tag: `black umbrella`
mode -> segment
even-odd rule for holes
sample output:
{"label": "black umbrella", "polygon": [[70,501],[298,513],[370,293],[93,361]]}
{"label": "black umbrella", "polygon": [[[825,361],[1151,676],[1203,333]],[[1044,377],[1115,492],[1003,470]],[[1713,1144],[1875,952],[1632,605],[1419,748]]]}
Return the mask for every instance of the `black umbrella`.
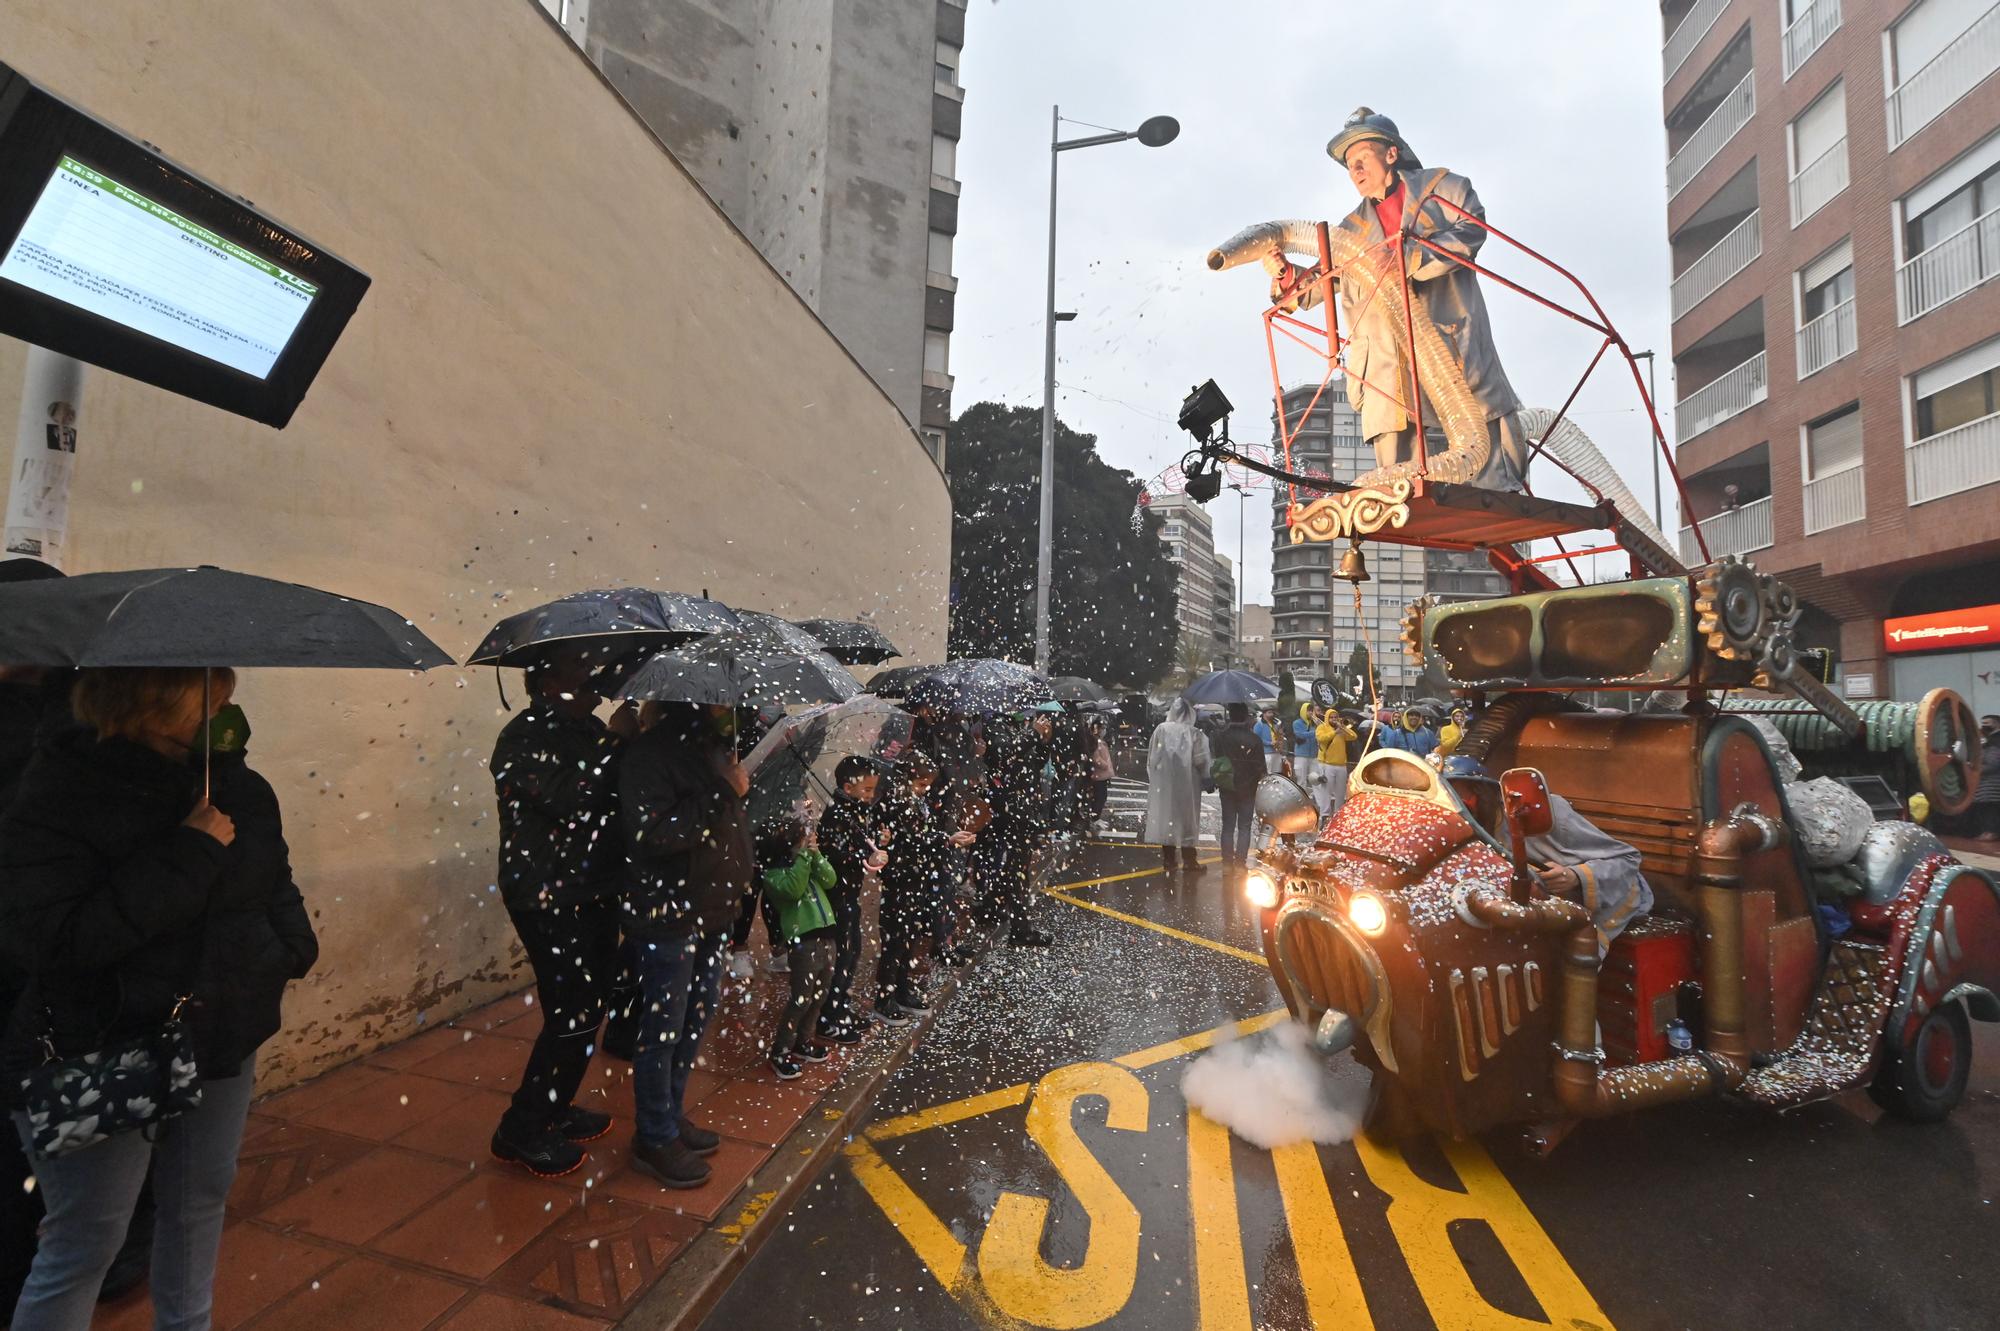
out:
{"label": "black umbrella", "polygon": [[1093,681],[1083,677],[1068,676],[1052,678],[1050,683],[1056,699],[1065,702],[1095,702],[1111,699],[1111,693]]}
{"label": "black umbrella", "polygon": [[[0,664],[64,667],[268,667],[426,669],[452,664],[452,659],[405,618],[381,606],[292,583],[207,567],[109,572],[0,585]],[[204,798],[207,794],[208,728],[203,726]],[[204,674],[204,711],[209,710],[209,685]]]}
{"label": "black umbrella", "polygon": [[914,668],[916,673],[907,675],[901,670],[885,672],[871,681],[871,690],[882,696],[891,696],[889,689],[898,689],[909,707],[932,706],[941,711],[969,715],[1016,712],[1056,699],[1048,680],[1027,667],[1002,660],[981,658],[947,662],[941,665]]}
{"label": "black umbrella", "polygon": [[1207,674],[1196,680],[1184,691],[1182,697],[1191,703],[1223,704],[1264,702],[1276,699],[1280,690],[1276,683],[1260,675],[1241,670],[1225,670]]}
{"label": "black umbrella", "polygon": [[913,686],[929,677],[941,667],[933,665],[907,665],[877,672],[868,680],[867,690],[878,696],[888,698],[904,698]]}
{"label": "black umbrella", "polygon": [[452,664],[452,659],[404,617],[384,607],[304,586],[205,566],[86,574],[64,578],[0,584],[0,664],[55,667],[295,667],[425,669]]}
{"label": "black umbrella", "polygon": [[819,641],[827,652],[845,665],[873,665],[901,655],[901,651],[876,626],[864,622],[823,619],[795,620],[795,626],[807,632]]}
{"label": "black umbrella", "polygon": [[737,614],[719,602],[685,594],[632,587],[581,591],[517,613],[496,624],[465,664],[471,665],[524,666],[534,663],[550,644],[584,642],[603,647],[607,659],[634,651],[656,650],[703,635],[741,627]]}
{"label": "black umbrella", "polygon": [[24,557],[17,557],[0,561],[0,584],[18,582],[60,579],[64,576],[62,571],[39,559]]}
{"label": "black umbrella", "polygon": [[706,637],[653,655],[616,692],[621,699],[636,701],[668,701],[733,706],[767,703],[782,705],[845,701],[861,691],[859,683],[840,664],[822,652],[798,653],[742,631],[734,631]]}

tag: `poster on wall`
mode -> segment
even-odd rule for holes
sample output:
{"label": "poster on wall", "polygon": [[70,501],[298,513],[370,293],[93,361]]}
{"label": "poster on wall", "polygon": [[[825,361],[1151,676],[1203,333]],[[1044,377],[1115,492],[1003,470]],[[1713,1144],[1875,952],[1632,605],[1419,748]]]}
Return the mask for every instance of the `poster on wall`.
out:
{"label": "poster on wall", "polygon": [[44,404],[40,431],[27,431],[29,446],[16,449],[5,515],[4,555],[36,558],[60,568],[68,523],[69,495],[77,448],[77,405],[65,399]]}

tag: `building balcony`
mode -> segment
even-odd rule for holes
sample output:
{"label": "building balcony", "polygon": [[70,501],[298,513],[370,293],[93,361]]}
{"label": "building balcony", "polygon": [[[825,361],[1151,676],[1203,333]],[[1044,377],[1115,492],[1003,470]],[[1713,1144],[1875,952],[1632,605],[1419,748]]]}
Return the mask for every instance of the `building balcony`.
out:
{"label": "building balcony", "polygon": [[1783,73],[1787,80],[1809,59],[1842,24],[1842,0],[1810,0],[1783,33]]}
{"label": "building balcony", "polygon": [[1898,324],[1908,323],[1979,286],[2000,272],[2000,208],[1996,208],[1904,263],[1897,272]]}
{"label": "building balcony", "polygon": [[1805,482],[1803,489],[1804,511],[1804,532],[1809,535],[1863,520],[1866,514],[1864,469],[1858,465]]}
{"label": "building balcony", "polygon": [[1805,324],[1796,332],[1797,376],[1802,380],[1853,353],[1857,345],[1857,331],[1853,297]]}
{"label": "building balcony", "polygon": [[[1769,496],[1699,521],[1700,534],[1706,541],[1711,561],[1728,554],[1743,555],[1770,547],[1774,544],[1771,500]],[[1701,543],[1696,540],[1695,526],[1681,528],[1679,540],[1682,562],[1692,567],[1702,564]]]}
{"label": "building balcony", "polygon": [[1761,254],[1760,211],[1752,210],[1740,223],[1700,256],[1673,280],[1671,291],[1671,315],[1676,321],[1692,310],[1732,277],[1743,270]]}
{"label": "building balcony", "polygon": [[1747,74],[1724,96],[1709,115],[1672,156],[1667,165],[1668,196],[1671,202],[1700,172],[1753,118],[1756,108],[1753,71]]}
{"label": "building balcony", "polygon": [[1794,228],[1816,213],[1846,188],[1849,182],[1847,144],[1844,136],[1793,176],[1790,183],[1791,205],[1791,223]]}
{"label": "building balcony", "polygon": [[1761,351],[1676,403],[1675,409],[1676,437],[1681,444],[1764,401],[1768,395],[1767,354]]}
{"label": "building balcony", "polygon": [[1910,139],[2000,67],[2000,4],[1986,11],[1929,62],[1903,80],[1885,99],[1889,146],[1892,151]]}
{"label": "building balcony", "polygon": [[1916,505],[2000,481],[2000,412],[1911,443],[1905,452],[1909,504]]}
{"label": "building balcony", "polygon": [[1692,54],[1701,41],[1719,20],[1728,6],[1728,0],[1698,0],[1666,39],[1663,46],[1663,81],[1671,80]]}

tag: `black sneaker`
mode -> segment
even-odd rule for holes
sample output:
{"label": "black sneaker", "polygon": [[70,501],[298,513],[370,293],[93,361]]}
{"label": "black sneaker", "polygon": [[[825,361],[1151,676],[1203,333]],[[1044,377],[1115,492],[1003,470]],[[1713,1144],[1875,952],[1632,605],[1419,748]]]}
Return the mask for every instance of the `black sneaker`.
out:
{"label": "black sneaker", "polygon": [[1008,939],[1009,945],[1013,947],[1031,947],[1038,948],[1051,946],[1052,940],[1049,935],[1025,925],[1014,927]]}
{"label": "black sneaker", "polygon": [[782,1081],[787,1081],[796,1079],[802,1075],[802,1069],[799,1064],[788,1057],[771,1059],[771,1065],[776,1076]]}
{"label": "black sneaker", "polygon": [[700,1186],[710,1177],[711,1169],[679,1138],[666,1142],[657,1142],[635,1136],[632,1148],[632,1163],[635,1168],[672,1189],[692,1189]]}
{"label": "black sneaker", "polygon": [[503,1123],[491,1140],[490,1149],[495,1159],[520,1165],[531,1173],[544,1178],[560,1177],[575,1171],[585,1162],[586,1154],[579,1146],[567,1140],[552,1126],[525,1133],[513,1130]]}
{"label": "black sneaker", "polygon": [[793,1051],[794,1058],[808,1062],[816,1063],[823,1062],[830,1058],[832,1052],[829,1045],[815,1041],[808,1041]]}
{"label": "black sneaker", "polygon": [[683,1115],[677,1119],[679,1139],[698,1156],[712,1155],[719,1147],[721,1140],[719,1135],[692,1122]]}
{"label": "black sneaker", "polygon": [[932,1010],[925,1000],[921,991],[913,988],[899,991],[895,998],[896,1006],[904,1012],[913,1016],[928,1015]]}
{"label": "black sneaker", "polygon": [[904,1027],[911,1023],[912,1017],[903,1011],[892,1001],[878,1002],[871,1015],[874,1020],[891,1027]]}
{"label": "black sneaker", "polygon": [[555,1119],[554,1127],[567,1141],[578,1144],[596,1140],[610,1133],[615,1121],[611,1115],[573,1105]]}
{"label": "black sneaker", "polygon": [[849,1046],[861,1043],[863,1038],[859,1031],[847,1025],[823,1025],[816,1030],[819,1038],[833,1044]]}

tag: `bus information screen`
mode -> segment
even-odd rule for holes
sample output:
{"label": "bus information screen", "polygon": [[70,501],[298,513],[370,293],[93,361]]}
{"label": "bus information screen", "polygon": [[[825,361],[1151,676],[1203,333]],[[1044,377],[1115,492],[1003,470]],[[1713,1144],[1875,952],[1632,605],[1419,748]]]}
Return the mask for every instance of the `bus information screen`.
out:
{"label": "bus information screen", "polygon": [[83,163],[64,154],[0,265],[0,277],[260,379],[268,375],[319,295],[318,287]]}

